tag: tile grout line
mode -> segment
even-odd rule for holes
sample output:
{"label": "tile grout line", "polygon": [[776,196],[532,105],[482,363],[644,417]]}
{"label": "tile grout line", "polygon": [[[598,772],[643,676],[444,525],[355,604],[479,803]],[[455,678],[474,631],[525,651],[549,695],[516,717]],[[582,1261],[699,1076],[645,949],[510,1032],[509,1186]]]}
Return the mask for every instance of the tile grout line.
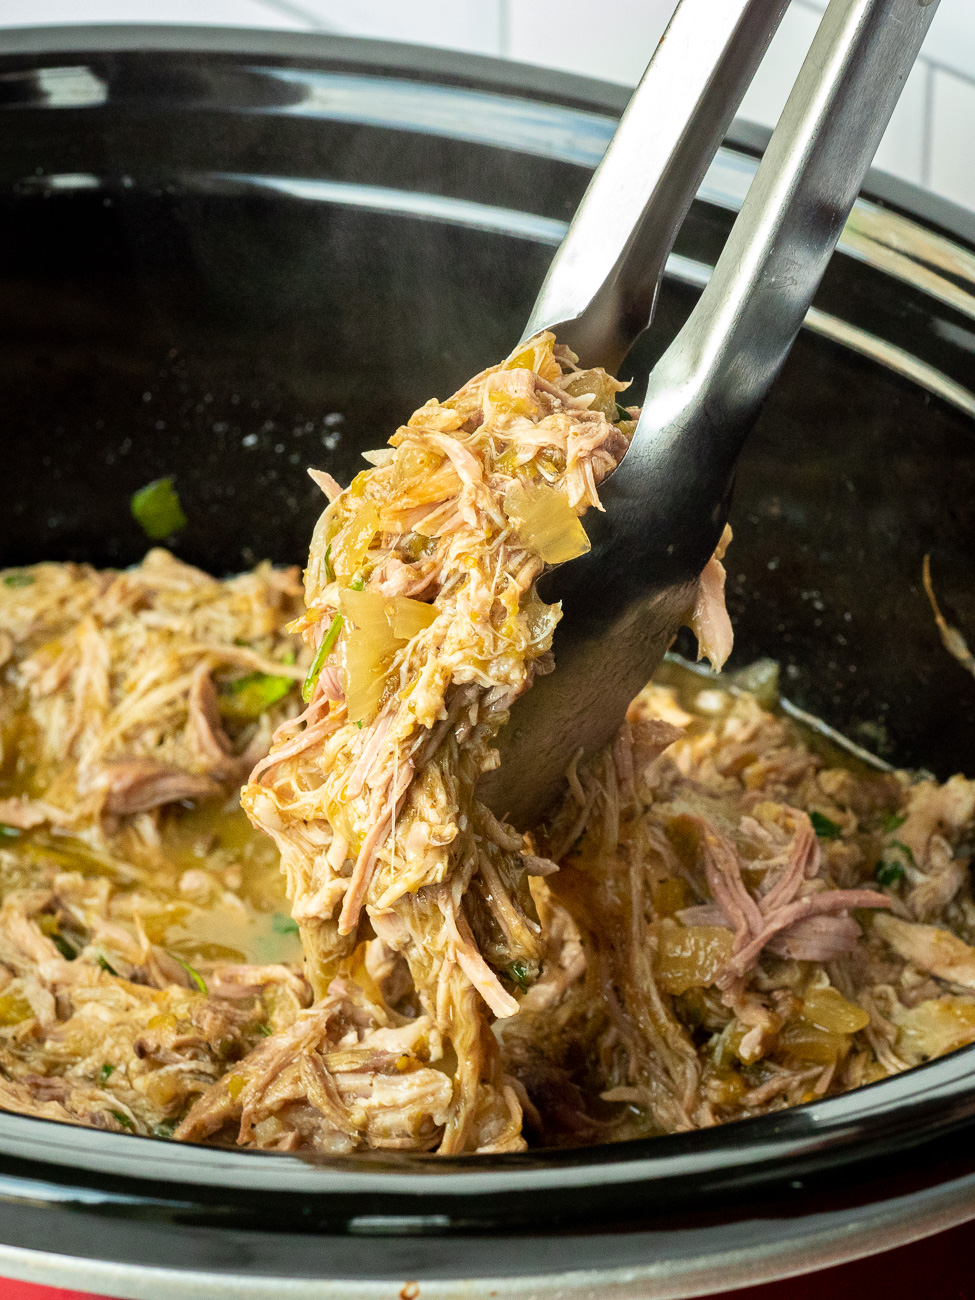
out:
{"label": "tile grout line", "polygon": [[[947,63],[935,56],[930,55],[922,47],[922,51],[918,58],[918,62],[924,62],[932,69],[946,73],[959,79],[969,84],[975,85],[975,68],[970,72],[962,72],[955,66]],[[791,0],[794,6],[816,15],[822,17],[825,11],[815,0]]]}
{"label": "tile grout line", "polygon": [[309,29],[320,32],[329,32],[334,30],[322,21],[319,17],[302,5],[289,0],[259,0],[262,5],[272,11],[289,18],[298,20],[308,24]]}
{"label": "tile grout line", "polygon": [[[933,157],[936,141],[936,78],[939,73],[952,78],[969,87],[975,88],[975,73],[965,73],[935,57],[930,56],[923,49],[917,61],[918,70],[923,70],[924,80],[921,115],[921,148],[919,184],[933,193],[932,175],[933,171]],[[813,0],[792,0],[795,7],[822,17],[823,9]]]}
{"label": "tile grout line", "polygon": [[817,16],[821,19],[826,11],[818,5],[807,0],[792,0],[792,4],[796,7],[804,10]]}
{"label": "tile grout line", "polygon": [[498,40],[500,57],[508,59],[512,58],[511,51],[511,0],[497,0],[498,28]]}
{"label": "tile grout line", "polygon": [[964,73],[934,57],[929,56],[922,51],[919,61],[923,60],[931,68],[936,71],[942,72],[970,85],[975,85],[975,73]]}

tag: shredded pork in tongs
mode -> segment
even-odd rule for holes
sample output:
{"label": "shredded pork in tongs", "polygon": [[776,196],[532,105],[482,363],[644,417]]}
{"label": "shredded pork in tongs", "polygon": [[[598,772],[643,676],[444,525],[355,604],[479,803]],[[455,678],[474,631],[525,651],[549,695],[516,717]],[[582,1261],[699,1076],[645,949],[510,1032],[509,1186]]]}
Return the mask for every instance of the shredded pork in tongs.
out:
{"label": "shredded pork in tongs", "polygon": [[[278,845],[316,997],[335,1002],[337,980],[366,982],[370,1008],[351,1032],[344,1020],[334,1031],[361,1051],[392,1028],[420,1025],[396,1068],[436,1099],[437,1112],[415,1122],[415,1146],[437,1145],[441,1153],[522,1147],[519,1089],[504,1075],[489,1025],[518,1011],[516,993],[536,980],[543,951],[528,875],[553,870],[514,829],[498,821],[473,795],[479,775],[497,761],[492,743],[514,700],[549,663],[552,634],[561,612],[540,602],[533,587],[546,564],[571,559],[589,547],[579,516],[598,504],[597,485],[619,463],[634,427],[630,413],[615,405],[621,385],[601,370],[583,371],[548,333],[471,381],[446,402],[430,401],[416,412],[344,492],[325,474],[315,477],[331,499],[314,532],[306,575],[306,612],[297,627],[316,650],[303,715],[278,729],[270,755],[256,767],[242,800],[250,816]],[[366,976],[365,952],[374,941],[404,972],[394,1006]],[[449,1104],[428,1083],[430,1066],[450,1079]],[[383,1138],[345,1123],[363,1144],[384,1145]]]}

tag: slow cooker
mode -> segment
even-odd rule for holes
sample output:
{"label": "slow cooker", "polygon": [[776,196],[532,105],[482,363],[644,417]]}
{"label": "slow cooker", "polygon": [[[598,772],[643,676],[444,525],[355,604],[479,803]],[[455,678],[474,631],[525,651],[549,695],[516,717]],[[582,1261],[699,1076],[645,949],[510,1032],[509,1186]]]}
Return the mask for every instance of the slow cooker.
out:
{"label": "slow cooker", "polygon": [[[428,49],[317,36],[137,26],[6,31],[0,62],[0,351],[5,493],[0,519],[0,564],[62,558],[125,566],[145,550],[127,501],[149,479],[174,474],[189,523],[177,546],[180,557],[224,574],[268,559],[301,562],[321,495],[304,473],[311,463],[346,481],[406,414],[508,351],[626,99],[625,89],[552,72]],[[452,1159],[371,1154],[314,1163],[286,1156],[180,1145],[0,1114],[0,1275],[122,1298],[370,1297],[688,1297],[786,1277],[891,1249],[975,1218],[975,1046],[854,1093],[707,1131],[589,1148]],[[881,175],[870,176],[809,317],[740,466],[728,581],[739,665],[766,655],[779,660],[788,706],[820,719],[887,764],[975,773],[975,682],[943,649],[920,579],[929,552],[943,609],[975,642],[975,222],[970,214]],[[706,280],[761,155],[763,135],[738,124],[713,164],[675,246],[655,321],[628,361],[634,395]]]}

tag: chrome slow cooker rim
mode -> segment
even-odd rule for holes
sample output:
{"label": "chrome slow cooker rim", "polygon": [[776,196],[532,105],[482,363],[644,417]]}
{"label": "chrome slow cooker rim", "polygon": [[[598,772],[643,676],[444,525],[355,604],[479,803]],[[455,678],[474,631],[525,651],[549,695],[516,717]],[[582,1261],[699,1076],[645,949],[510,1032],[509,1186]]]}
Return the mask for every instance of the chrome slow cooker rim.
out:
{"label": "chrome slow cooker rim", "polygon": [[[858,1092],[712,1130],[585,1149],[466,1158],[364,1157],[311,1164],[265,1153],[192,1148],[0,1113],[0,1271],[41,1280],[64,1278],[118,1295],[181,1294],[257,1294],[276,1260],[275,1287],[290,1295],[387,1295],[389,1278],[420,1279],[426,1295],[454,1295],[456,1277],[480,1277],[500,1294],[583,1294],[598,1274],[599,1295],[692,1295],[716,1279],[727,1288],[854,1258],[975,1217],[975,1160],[958,1153],[975,1125],[974,1046]],[[387,95],[381,113],[406,120],[427,86],[433,99],[454,94],[485,110],[515,103],[524,111],[450,126],[451,112],[431,102],[419,129],[520,132],[520,148],[571,149],[575,161],[593,166],[627,98],[624,88],[467,55],[341,38],[220,29],[107,27],[20,29],[6,34],[0,83],[47,70],[50,107],[97,108],[100,81],[85,62],[148,51],[263,61],[293,80],[341,81],[341,109],[319,97],[320,112],[363,113],[378,84],[411,87],[410,103]],[[933,196],[874,173],[841,242],[839,252],[975,320],[975,216]],[[943,338],[906,340],[816,305],[806,327],[887,367],[971,416],[975,401],[962,356],[950,357]],[[709,172],[702,201],[732,211],[741,203],[764,133],[738,124]],[[430,218],[500,227],[555,246],[564,224],[553,217],[456,202],[431,206]],[[356,194],[307,182],[322,200],[390,207],[392,194],[363,187]],[[710,268],[677,252],[667,268],[670,277],[700,287]],[[218,180],[235,193],[271,181],[227,174]],[[174,1243],[192,1238],[198,1253],[181,1267],[172,1258]],[[506,1266],[493,1272],[501,1242]]]}

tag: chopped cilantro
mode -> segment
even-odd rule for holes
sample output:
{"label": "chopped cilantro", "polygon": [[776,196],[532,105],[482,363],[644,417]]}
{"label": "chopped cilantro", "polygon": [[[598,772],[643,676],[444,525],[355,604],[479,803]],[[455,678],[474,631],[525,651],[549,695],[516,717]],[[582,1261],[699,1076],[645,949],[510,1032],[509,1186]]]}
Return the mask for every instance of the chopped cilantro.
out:
{"label": "chopped cilantro", "polygon": [[96,960],[100,968],[112,975],[118,977],[118,972],[116,971],[102,954],[98,954]]}
{"label": "chopped cilantro", "polygon": [[882,858],[876,869],[875,875],[879,884],[884,887],[891,887],[904,878],[906,873],[903,866],[898,862]]}
{"label": "chopped cilantro", "polygon": [[907,865],[916,868],[915,856],[909,846],[898,840],[891,840],[885,851],[885,854],[875,872],[876,878],[881,885],[890,886],[905,877]]}
{"label": "chopped cilantro", "polygon": [[208,993],[208,988],[206,983],[202,976],[189,964],[176,955],[171,953],[173,958],[183,969],[189,976],[198,991],[205,995]]}
{"label": "chopped cilantro", "polygon": [[135,1127],[131,1119],[121,1112],[112,1109],[109,1113],[115,1118],[122,1127],[133,1133],[135,1132]]}
{"label": "chopped cilantro", "polygon": [[818,838],[825,839],[831,839],[840,837],[842,830],[841,826],[816,810],[809,813],[813,829]]}
{"label": "chopped cilantro", "polygon": [[634,418],[629,411],[618,403],[615,403],[616,414],[616,418],[615,422],[619,422],[625,420],[630,422]]}
{"label": "chopped cilantro", "polygon": [[106,1063],[102,1065],[99,1075],[99,1080],[101,1085],[104,1085],[115,1071],[115,1067],[110,1064]]}
{"label": "chopped cilantro", "polygon": [[188,522],[176,491],[172,477],[166,477],[147,484],[132,495],[130,502],[132,515],[151,540],[160,541],[183,529]]}
{"label": "chopped cilantro", "polygon": [[323,561],[323,565],[328,582],[332,583],[336,581],[336,575],[330,559],[332,544],[329,543],[324,554]]}
{"label": "chopped cilantro", "polygon": [[906,814],[900,813],[886,815],[881,824],[881,829],[884,834],[888,834],[900,828],[906,820]]}
{"label": "chopped cilantro", "polygon": [[357,728],[361,730],[363,726],[363,720],[357,720],[354,724]]}
{"label": "chopped cilantro", "polygon": [[506,972],[510,980],[518,986],[523,991],[527,991],[528,987],[528,970],[526,964],[520,960],[512,963]]}
{"label": "chopped cilantro", "polygon": [[71,961],[75,960],[77,956],[77,951],[59,932],[55,931],[50,936],[50,937],[61,954],[66,960]]}
{"label": "chopped cilantro", "polygon": [[21,571],[13,571],[6,573],[3,579],[4,585],[11,588],[22,588],[30,586],[34,584],[35,578],[32,574]]}
{"label": "chopped cilantro", "polygon": [[227,683],[221,694],[219,708],[222,716],[246,721],[255,720],[289,693],[293,684],[291,678],[254,672]]}
{"label": "chopped cilantro", "polygon": [[319,677],[323,668],[325,660],[333,647],[341,631],[343,623],[342,614],[336,613],[321,643],[302,687],[302,697],[305,703],[310,703]]}
{"label": "chopped cilantro", "polygon": [[913,852],[909,846],[899,840],[891,840],[891,847],[896,849],[902,853],[912,867],[917,866]]}
{"label": "chopped cilantro", "polygon": [[283,913],[275,913],[272,918],[272,928],[275,933],[281,935],[297,935],[299,932],[299,927],[296,921],[291,917]]}

